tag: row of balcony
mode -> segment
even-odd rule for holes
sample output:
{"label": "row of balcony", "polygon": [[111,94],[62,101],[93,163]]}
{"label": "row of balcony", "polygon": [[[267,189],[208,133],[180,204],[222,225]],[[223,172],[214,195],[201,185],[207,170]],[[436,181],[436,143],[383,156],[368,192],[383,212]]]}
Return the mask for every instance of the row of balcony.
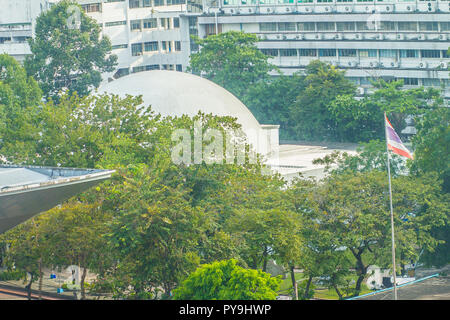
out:
{"label": "row of balcony", "polygon": [[352,40],[356,41],[361,40],[373,40],[378,41],[382,40],[395,41],[450,41],[450,33],[441,33],[421,34],[412,32],[408,33],[403,33],[375,32],[370,33],[340,32],[335,33],[329,32],[306,32],[302,33],[258,33],[257,35],[260,41],[286,41],[290,40],[295,41],[311,41],[324,40],[328,41],[337,40]]}
{"label": "row of balcony", "polygon": [[[399,61],[396,59],[353,59],[347,58],[336,60],[336,58],[326,57],[320,57],[319,60],[326,61],[340,68],[356,68],[379,69],[400,69],[415,70],[419,69],[424,70],[433,70],[447,72],[450,63],[447,61],[435,61],[437,62],[418,60],[409,62]],[[308,65],[311,60],[316,60],[316,57],[294,57],[274,57],[270,59],[270,62],[281,67],[289,67],[304,66]]]}
{"label": "row of balcony", "polygon": [[320,14],[341,13],[413,13],[417,12],[426,13],[446,13],[450,12],[450,2],[446,1],[438,2],[417,3],[413,2],[409,3],[383,4],[374,5],[370,3],[338,3],[334,4],[330,3],[322,3],[318,4],[308,3],[289,4],[265,3],[256,4],[249,1],[243,3],[240,1],[230,1],[227,3],[225,2],[221,10],[224,14],[238,15],[265,14],[289,14],[293,13],[308,14],[316,13]]}

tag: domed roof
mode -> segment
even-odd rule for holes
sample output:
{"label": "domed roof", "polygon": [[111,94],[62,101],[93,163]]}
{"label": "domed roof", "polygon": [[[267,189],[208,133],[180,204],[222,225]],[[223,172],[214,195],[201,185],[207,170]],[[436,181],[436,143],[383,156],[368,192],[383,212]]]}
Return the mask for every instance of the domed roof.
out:
{"label": "domed roof", "polygon": [[220,116],[231,116],[237,118],[237,122],[242,125],[244,130],[250,129],[259,130],[261,126],[253,115],[243,103],[227,90],[208,80],[192,74],[175,71],[165,71],[155,70],[136,73],[123,77],[103,85],[98,90],[99,93],[106,93],[115,94],[123,97],[127,94],[135,96],[142,95],[143,99],[145,105],[151,105],[152,110],[164,116],[180,116],[184,114],[190,116],[194,116],[200,111],[207,114],[211,113]]}

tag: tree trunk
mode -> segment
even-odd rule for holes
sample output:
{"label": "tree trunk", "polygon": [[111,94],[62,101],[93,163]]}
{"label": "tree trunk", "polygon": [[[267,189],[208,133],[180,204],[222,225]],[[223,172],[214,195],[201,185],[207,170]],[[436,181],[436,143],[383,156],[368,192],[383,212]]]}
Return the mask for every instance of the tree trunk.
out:
{"label": "tree trunk", "polygon": [[81,288],[81,300],[85,300],[86,296],[85,295],[85,285],[84,287],[85,280],[87,273],[87,268],[83,268],[83,271],[81,277],[80,290]]}
{"label": "tree trunk", "polygon": [[29,284],[25,286],[25,288],[27,292],[27,296],[28,300],[31,300],[31,288],[33,281],[33,274],[30,274],[31,277],[30,280]]}
{"label": "tree trunk", "polygon": [[312,281],[313,277],[310,275],[308,279],[308,281],[306,285],[305,291],[303,295],[303,298],[306,299],[308,298],[309,291],[310,285]]}
{"label": "tree trunk", "polygon": [[266,272],[267,268],[267,261],[268,263],[267,259],[268,261],[267,254],[267,247],[266,245],[263,253],[263,266],[262,271],[265,272]]}
{"label": "tree trunk", "polygon": [[355,291],[355,295],[359,295],[359,294],[361,291],[361,285],[364,279],[365,275],[366,274],[360,274],[356,282]]}
{"label": "tree trunk", "polygon": [[365,277],[367,272],[367,268],[364,264],[361,257],[363,250],[360,250],[357,255],[353,250],[351,250],[353,254],[357,261],[356,269],[358,270],[359,275],[356,283],[355,290],[355,294],[358,295],[360,294],[361,288],[362,283]]}
{"label": "tree trunk", "polygon": [[[290,269],[291,278],[293,290],[297,289],[296,288],[296,282],[294,270],[294,266],[291,266]],[[294,291],[294,295],[296,296],[296,294]]]}
{"label": "tree trunk", "polygon": [[342,295],[339,290],[336,284],[333,284],[333,288],[334,288],[339,298],[339,300],[342,300],[343,299]]}
{"label": "tree trunk", "polygon": [[39,284],[38,288],[39,296],[39,300],[42,300],[42,288],[43,278],[42,263],[42,259],[43,258],[39,259]]}

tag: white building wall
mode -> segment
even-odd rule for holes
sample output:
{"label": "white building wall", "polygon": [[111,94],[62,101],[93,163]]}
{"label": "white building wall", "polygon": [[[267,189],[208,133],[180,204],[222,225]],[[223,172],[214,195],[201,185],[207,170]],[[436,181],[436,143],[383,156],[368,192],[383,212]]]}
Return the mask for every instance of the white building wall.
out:
{"label": "white building wall", "polygon": [[36,17],[42,12],[48,8],[48,1],[44,0],[0,0],[0,53],[7,53],[14,57],[19,61],[23,61],[27,55],[31,53],[26,39],[33,37]]}
{"label": "white building wall", "polygon": [[[216,9],[220,12],[217,18],[211,14],[205,14],[199,17],[199,34],[204,35],[207,27],[217,23],[223,31],[242,30],[256,34],[260,40],[257,45],[262,51],[277,52],[270,60],[286,74],[302,71],[310,61],[317,59],[331,63],[347,71],[346,75],[363,87],[369,87],[368,77],[404,78],[406,84],[446,86],[445,95],[450,99],[450,73],[447,69],[450,62],[450,57],[445,53],[450,46],[450,1],[391,1],[367,2],[359,1],[339,2],[335,0],[326,3],[315,0],[307,3],[303,2],[290,1],[264,0],[245,1],[237,0],[222,0]],[[400,25],[409,22],[416,22],[416,31],[405,31]],[[353,23],[354,29],[349,31],[337,28],[343,22]],[[312,23],[315,28],[307,31],[299,28],[301,23]],[[262,24],[272,24],[278,27],[274,30],[261,29]],[[321,29],[319,25],[325,22],[333,24],[331,29]],[[315,56],[304,55],[304,49],[315,49]],[[336,51],[334,55],[328,56],[322,54],[324,49]],[[406,50],[415,51],[416,57],[405,57]],[[290,23],[289,32],[279,27],[283,23]],[[439,51],[437,56],[427,57],[431,50]],[[423,29],[424,24],[432,26],[432,30]],[[362,50],[371,50],[371,55],[363,54]],[[344,49],[353,51],[348,57]],[[383,28],[391,22],[393,28]],[[214,10],[205,7],[205,13]]]}

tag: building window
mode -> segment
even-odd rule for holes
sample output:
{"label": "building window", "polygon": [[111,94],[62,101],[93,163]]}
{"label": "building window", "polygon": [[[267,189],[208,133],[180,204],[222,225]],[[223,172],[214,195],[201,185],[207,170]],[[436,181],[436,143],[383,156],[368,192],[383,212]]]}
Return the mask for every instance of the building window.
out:
{"label": "building window", "polygon": [[105,23],[105,27],[110,27],[115,26],[126,25],[126,21],[117,21],[113,22],[107,22]]}
{"label": "building window", "polygon": [[143,52],[142,45],[142,43],[138,43],[136,44],[132,44],[132,56],[141,56]]}
{"label": "building window", "polygon": [[150,29],[157,28],[157,19],[155,18],[150,18],[152,19],[147,19],[143,20],[143,28],[146,29]]}
{"label": "building window", "polygon": [[297,23],[298,32],[299,31],[315,31],[315,23],[313,22],[299,22],[301,23]]}
{"label": "building window", "polygon": [[145,66],[139,66],[137,67],[133,67],[132,69],[132,73],[142,72],[145,71]]}
{"label": "building window", "polygon": [[336,49],[319,49],[319,57],[329,57],[336,56]]}
{"label": "building window", "polygon": [[113,78],[117,79],[121,77],[129,74],[129,69],[127,68],[121,68],[120,70],[119,68],[113,76]]}
{"label": "building window", "polygon": [[337,27],[337,31],[354,31],[355,29],[355,23],[353,22],[338,22],[336,23]]}
{"label": "building window", "polygon": [[417,58],[419,57],[418,50],[400,50],[400,57],[403,58]]}
{"label": "building window", "polygon": [[278,56],[278,49],[261,49],[261,52],[266,55],[269,56],[274,57]]}
{"label": "building window", "polygon": [[[356,27],[357,31],[365,31],[370,30],[369,26],[369,22],[356,22]],[[372,30],[373,28],[371,24]]]}
{"label": "building window", "polygon": [[286,22],[288,23],[278,23],[278,31],[295,31],[295,23],[291,22]]}
{"label": "building window", "polygon": [[181,64],[177,64],[176,67],[176,71],[182,72],[182,65]]}
{"label": "building window", "polygon": [[0,44],[2,44],[6,42],[11,41],[11,37],[0,37]]}
{"label": "building window", "polygon": [[140,1],[138,0],[129,0],[129,8],[139,8],[140,6]]}
{"label": "building window", "polygon": [[277,31],[277,24],[275,23],[261,23],[259,24],[260,28],[260,31],[263,32]]}
{"label": "building window", "polygon": [[438,23],[436,22],[419,22],[419,31],[438,31]]}
{"label": "building window", "polygon": [[404,82],[404,85],[418,85],[418,78],[403,78]]}
{"label": "building window", "polygon": [[377,50],[373,49],[360,49],[359,52],[359,56],[362,58],[376,58],[377,56]]}
{"label": "building window", "polygon": [[398,30],[401,31],[417,31],[417,22],[398,22]]}
{"label": "building window", "polygon": [[379,30],[386,31],[394,31],[396,30],[395,26],[395,22],[387,21],[381,21],[379,26]]}
{"label": "building window", "polygon": [[381,49],[380,52],[380,57],[383,58],[396,58],[397,56],[397,54],[396,50],[385,49]]}
{"label": "building window", "polygon": [[89,4],[83,5],[81,6],[84,12],[87,13],[97,12],[101,12],[101,3],[92,3],[94,4]]}
{"label": "building window", "polygon": [[299,53],[300,56],[313,57],[317,56],[317,52],[316,49],[301,49],[300,48]]}
{"label": "building window", "polygon": [[444,31],[450,31],[450,22],[442,22],[440,23],[441,29],[439,30]]}
{"label": "building window", "polygon": [[297,56],[297,50],[295,49],[280,49],[280,56],[286,56],[288,57],[293,56]]}
{"label": "building window", "polygon": [[165,4],[164,5],[164,0],[154,0],[154,6],[164,6]]}
{"label": "building window", "polygon": [[335,23],[333,22],[318,22],[317,25],[317,31],[335,31]]}
{"label": "building window", "polygon": [[179,41],[175,41],[175,51],[181,51],[181,42]]}
{"label": "building window", "polygon": [[421,57],[424,58],[440,58],[440,50],[421,50]]}
{"label": "building window", "polygon": [[421,81],[423,81],[423,85],[426,86],[435,86],[437,87],[441,85],[440,80],[441,79],[425,78]]}
{"label": "building window", "polygon": [[112,50],[119,49],[128,48],[128,44],[121,44],[119,45],[114,45],[112,46]]}
{"label": "building window", "polygon": [[173,18],[173,27],[175,28],[179,28],[180,26],[180,21],[178,17],[174,17],[176,18]]}
{"label": "building window", "polygon": [[174,65],[172,64],[163,64],[162,67],[163,70],[174,70]]}
{"label": "building window", "polygon": [[162,51],[168,52],[172,52],[172,42],[170,41],[162,41]]}
{"label": "building window", "polygon": [[141,20],[134,20],[130,21],[130,30],[133,31],[141,31],[142,29],[141,24]]}
{"label": "building window", "polygon": [[144,43],[144,51],[147,52],[151,52],[158,51],[158,42],[156,41],[151,41],[153,42],[148,42]]}
{"label": "building window", "polygon": [[163,29],[170,29],[170,18],[160,18],[160,27]]}
{"label": "building window", "polygon": [[129,3],[129,8],[135,8],[148,7],[152,7],[151,0],[130,0]]}
{"label": "building window", "polygon": [[339,49],[339,56],[342,57],[356,57],[356,49]]}

